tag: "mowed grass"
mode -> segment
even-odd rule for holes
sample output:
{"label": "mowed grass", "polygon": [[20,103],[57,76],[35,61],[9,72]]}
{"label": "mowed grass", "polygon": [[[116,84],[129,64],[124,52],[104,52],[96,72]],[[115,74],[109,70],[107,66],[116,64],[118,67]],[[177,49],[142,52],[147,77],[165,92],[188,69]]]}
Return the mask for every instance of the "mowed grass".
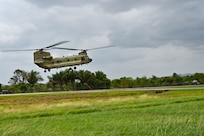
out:
{"label": "mowed grass", "polygon": [[14,96],[4,96],[0,97],[0,134],[3,136],[80,136],[78,135],[87,136],[134,136],[193,136],[204,136],[204,90],[189,90],[169,91],[157,94],[147,91],[121,91],[114,91],[106,92],[69,92],[53,94],[46,94]]}

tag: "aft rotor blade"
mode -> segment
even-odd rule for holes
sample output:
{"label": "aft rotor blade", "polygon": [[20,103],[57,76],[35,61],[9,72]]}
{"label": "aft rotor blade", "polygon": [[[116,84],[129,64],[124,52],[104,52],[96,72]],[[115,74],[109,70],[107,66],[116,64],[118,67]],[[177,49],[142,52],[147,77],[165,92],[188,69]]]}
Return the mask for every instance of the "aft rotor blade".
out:
{"label": "aft rotor blade", "polygon": [[74,51],[81,50],[81,51],[86,50],[84,51],[93,50],[100,49],[112,47],[115,45],[109,45],[111,46],[106,46],[93,48],[88,49],[80,49],[72,48],[58,47],[54,47],[50,49],[55,49],[68,50],[72,50]]}
{"label": "aft rotor blade", "polygon": [[105,48],[114,47],[114,45],[108,45],[110,46],[105,46],[93,48],[87,49],[85,50],[92,50],[101,49]]}
{"label": "aft rotor blade", "polygon": [[71,42],[69,41],[63,41],[56,43],[52,45],[45,47],[46,48],[51,48],[58,45],[68,42]]}

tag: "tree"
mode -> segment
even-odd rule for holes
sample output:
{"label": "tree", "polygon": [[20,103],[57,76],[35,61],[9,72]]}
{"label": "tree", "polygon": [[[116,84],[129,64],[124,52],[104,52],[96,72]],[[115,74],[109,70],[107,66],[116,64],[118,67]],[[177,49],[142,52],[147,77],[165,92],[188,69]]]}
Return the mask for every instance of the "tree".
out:
{"label": "tree", "polygon": [[160,86],[160,79],[157,77],[153,75],[152,74],[152,78],[149,79],[150,85],[153,86]]}
{"label": "tree", "polygon": [[123,77],[121,78],[120,79],[120,83],[122,88],[131,88],[135,87],[135,82],[133,78],[129,77]]}
{"label": "tree", "polygon": [[149,86],[149,79],[146,79],[148,78],[144,76],[141,78],[137,77],[136,80],[136,82],[137,86],[142,87]]}
{"label": "tree", "polygon": [[16,89],[18,89],[17,91],[18,93],[20,88],[20,92],[22,90],[24,92],[28,90],[25,88],[27,88],[26,85],[29,84],[31,90],[31,92],[34,86],[38,81],[42,81],[43,80],[39,73],[40,72],[37,72],[33,70],[31,72],[27,72],[23,70],[18,69],[14,71],[14,74],[12,78],[11,76],[9,83],[12,85],[16,86]]}
{"label": "tree", "polygon": [[75,90],[75,80],[77,77],[76,71],[68,69],[67,68],[64,72],[63,78],[64,82],[68,88],[69,86],[70,88]]}
{"label": "tree", "polygon": [[204,82],[204,74],[202,73],[195,73],[193,76],[193,80],[191,81],[196,80],[201,84],[203,84]]}
{"label": "tree", "polygon": [[120,84],[120,79],[113,79],[111,82],[111,86],[114,88],[120,88],[121,87]]}
{"label": "tree", "polygon": [[37,72],[33,70],[30,72],[26,72],[25,75],[26,80],[29,84],[31,89],[31,92],[33,88],[36,83],[40,81],[43,81],[43,79],[40,75],[39,72]]}
{"label": "tree", "polygon": [[12,78],[11,76],[9,83],[13,85],[16,85],[20,83],[25,83],[26,81],[25,77],[26,73],[24,70],[16,69],[18,70],[15,70],[13,74],[14,74]]}
{"label": "tree", "polygon": [[60,86],[61,91],[65,89],[63,89],[64,79],[64,72],[62,71],[58,72],[56,74],[52,74],[52,77],[48,77],[50,81],[51,83],[52,81],[52,85],[54,85],[53,89],[55,89],[55,85],[57,84],[61,85]]}
{"label": "tree", "polygon": [[176,73],[173,73],[172,79],[173,81],[173,85],[181,85],[183,82],[183,78]]}
{"label": "tree", "polygon": [[106,74],[105,74],[101,71],[97,71],[94,73],[94,76],[95,80],[94,78],[93,82],[94,89],[101,89],[110,88],[110,84],[111,84],[110,80],[107,78]]}
{"label": "tree", "polygon": [[93,89],[91,86],[91,82],[94,78],[93,72],[92,74],[90,71],[86,70],[87,71],[81,70],[80,70],[77,75],[78,78],[84,86],[85,86],[89,89],[91,89],[89,90]]}

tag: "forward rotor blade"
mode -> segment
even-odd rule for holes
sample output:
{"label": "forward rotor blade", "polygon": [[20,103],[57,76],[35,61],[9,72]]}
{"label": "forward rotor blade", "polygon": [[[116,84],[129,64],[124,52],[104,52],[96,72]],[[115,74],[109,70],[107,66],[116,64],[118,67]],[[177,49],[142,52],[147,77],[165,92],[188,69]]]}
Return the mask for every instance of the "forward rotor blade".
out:
{"label": "forward rotor blade", "polygon": [[52,47],[62,44],[67,42],[71,42],[69,41],[63,41],[56,43],[52,45],[39,49],[29,49],[15,50],[4,50],[1,52],[9,52],[22,51],[30,51],[41,50],[45,50],[43,49],[49,50],[50,48],[53,49]]}
{"label": "forward rotor blade", "polygon": [[114,45],[108,45],[110,46],[105,46],[93,48],[87,49],[85,50],[92,50],[101,49],[105,48],[114,47]]}
{"label": "forward rotor blade", "polygon": [[34,51],[39,49],[24,49],[22,50],[4,50],[1,52],[11,52],[24,51]]}
{"label": "forward rotor blade", "polygon": [[58,45],[68,42],[71,42],[69,41],[63,41],[59,42],[55,44],[45,47],[46,48],[51,48]]}
{"label": "forward rotor blade", "polygon": [[55,49],[68,50],[74,50],[74,51],[78,50],[82,50],[83,49],[78,49],[70,48],[58,47],[54,47],[50,49]]}

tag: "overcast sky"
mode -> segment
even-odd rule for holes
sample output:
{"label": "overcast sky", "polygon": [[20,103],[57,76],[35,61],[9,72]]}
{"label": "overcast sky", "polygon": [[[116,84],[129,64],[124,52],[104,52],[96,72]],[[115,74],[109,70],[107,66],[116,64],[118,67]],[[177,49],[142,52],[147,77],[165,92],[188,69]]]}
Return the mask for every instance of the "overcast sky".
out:
{"label": "overcast sky", "polygon": [[[126,76],[135,78],[145,76],[150,77],[154,75],[159,77],[164,76],[170,76],[175,72],[178,74],[182,74],[200,72],[204,72],[204,64],[203,60],[204,56],[204,0],[74,0],[0,0],[0,50],[15,49],[41,48],[61,41],[68,40],[72,42],[60,45],[60,47],[79,48],[85,49],[111,45],[115,45],[115,47],[98,50],[93,50],[88,52],[93,61],[87,65],[79,66],[77,70],[88,70],[94,72],[99,70],[104,72],[108,78],[113,79]],[[6,53],[0,52],[0,83],[7,84],[16,69],[21,69],[29,72],[33,70],[40,72],[46,82],[47,76],[57,72],[66,68],[50,70],[51,72],[44,73],[44,70],[40,68],[33,63],[33,52],[14,52]],[[53,57],[77,54],[79,52],[73,51],[66,51],[52,50],[51,52]]]}

